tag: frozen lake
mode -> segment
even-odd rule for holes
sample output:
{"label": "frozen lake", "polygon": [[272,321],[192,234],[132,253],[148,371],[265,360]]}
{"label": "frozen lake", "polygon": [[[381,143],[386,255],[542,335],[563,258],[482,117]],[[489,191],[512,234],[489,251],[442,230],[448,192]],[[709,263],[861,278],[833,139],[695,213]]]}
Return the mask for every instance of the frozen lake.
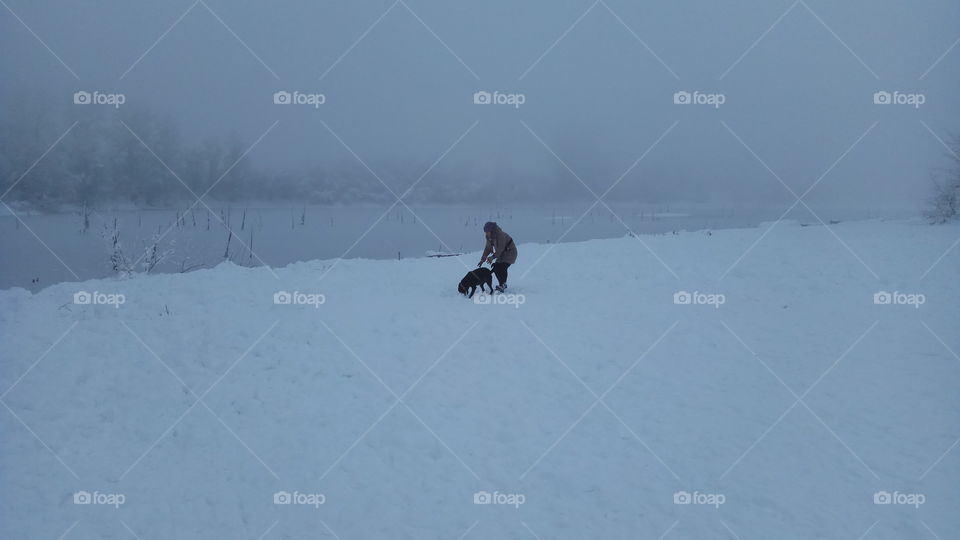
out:
{"label": "frozen lake", "polygon": [[[788,206],[763,208],[625,204],[610,204],[615,216],[601,204],[581,203],[501,206],[396,206],[387,213],[388,206],[299,206],[291,204],[209,204],[213,214],[203,206],[162,209],[104,208],[89,211],[86,220],[81,210],[49,214],[23,211],[0,218],[0,288],[20,287],[36,290],[58,282],[102,278],[114,274],[110,260],[109,235],[116,225],[125,255],[132,260],[140,259],[153,237],[160,236],[160,251],[172,251],[153,272],[178,272],[213,266],[228,258],[236,264],[282,266],[293,262],[316,259],[355,258],[386,259],[422,257],[433,251],[471,252],[483,249],[482,225],[487,220],[497,221],[519,244],[565,242],[622,236],[631,231],[638,234],[662,234],[674,231],[750,227],[779,218]],[[908,212],[814,208],[824,221],[905,216]],[[787,218],[815,224],[817,220],[799,205]]]}

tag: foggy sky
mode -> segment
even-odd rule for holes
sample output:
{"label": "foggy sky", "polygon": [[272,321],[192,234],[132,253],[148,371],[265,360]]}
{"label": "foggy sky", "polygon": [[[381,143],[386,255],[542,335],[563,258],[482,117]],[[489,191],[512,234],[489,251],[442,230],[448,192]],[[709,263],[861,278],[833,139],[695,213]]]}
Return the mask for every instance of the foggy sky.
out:
{"label": "foggy sky", "polygon": [[[809,203],[920,204],[929,191],[931,170],[946,165],[941,139],[959,131],[960,59],[960,4],[954,1],[758,1],[754,2],[585,0],[577,1],[289,1],[207,0],[123,1],[8,0],[0,8],[0,98],[8,104],[24,91],[42,96],[52,109],[71,110],[74,91],[123,92],[127,107],[143,106],[172,117],[188,142],[234,134],[248,145],[263,136],[248,157],[266,169],[283,170],[319,164],[364,163],[401,191],[447,151],[425,181],[453,185],[487,177],[534,187],[545,197],[593,197],[573,173],[599,195],[630,169],[606,200],[635,196],[677,200],[790,204],[794,199],[777,177],[799,195],[829,170],[807,197]],[[280,90],[325,94],[321,107],[274,105],[272,95]],[[524,94],[523,106],[473,104],[477,90]],[[924,94],[924,105],[874,105],[873,94],[878,91]],[[724,94],[722,106],[673,104],[673,94],[680,91]]]}

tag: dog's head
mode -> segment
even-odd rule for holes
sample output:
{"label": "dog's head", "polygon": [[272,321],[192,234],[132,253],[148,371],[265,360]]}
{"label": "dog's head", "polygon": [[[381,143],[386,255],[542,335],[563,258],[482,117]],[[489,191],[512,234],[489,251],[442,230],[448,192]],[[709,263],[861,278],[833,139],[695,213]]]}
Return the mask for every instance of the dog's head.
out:
{"label": "dog's head", "polygon": [[468,292],[468,287],[461,281],[458,285],[458,292],[461,294],[466,295]]}

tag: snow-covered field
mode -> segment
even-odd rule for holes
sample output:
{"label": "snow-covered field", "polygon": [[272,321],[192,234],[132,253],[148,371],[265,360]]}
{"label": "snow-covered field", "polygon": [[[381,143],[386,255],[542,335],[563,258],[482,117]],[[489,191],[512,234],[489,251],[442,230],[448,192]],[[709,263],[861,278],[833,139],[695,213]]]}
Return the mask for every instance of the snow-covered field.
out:
{"label": "snow-covered field", "polygon": [[781,223],[771,227],[542,245],[522,243],[507,295],[487,304],[458,296],[455,285],[479,255],[437,259],[311,261],[274,269],[224,265],[191,273],[57,284],[34,294],[19,288],[0,292],[0,332],[4,345],[0,423],[0,538],[263,538],[611,538],[948,538],[960,535],[960,393],[959,226],[930,227],[918,221],[865,221],[826,227]]}

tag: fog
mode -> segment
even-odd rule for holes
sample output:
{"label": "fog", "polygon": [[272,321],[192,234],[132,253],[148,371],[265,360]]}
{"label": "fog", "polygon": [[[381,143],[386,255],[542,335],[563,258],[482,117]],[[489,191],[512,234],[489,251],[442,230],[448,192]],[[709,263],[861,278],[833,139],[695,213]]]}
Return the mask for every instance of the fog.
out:
{"label": "fog", "polygon": [[[57,197],[66,170],[78,170],[76,155],[102,152],[102,159],[126,155],[125,165],[86,166],[83,183],[113,182],[126,187],[98,191],[95,198],[127,198],[158,205],[168,197],[136,197],[150,188],[174,198],[192,198],[173,173],[199,193],[216,183],[221,198],[271,196],[307,197],[316,202],[392,201],[398,195],[414,185],[408,201],[496,202],[583,199],[627,200],[787,206],[805,192],[808,204],[919,207],[931,192],[930,173],[945,164],[942,142],[957,130],[960,52],[956,50],[960,4],[946,0],[919,2],[712,2],[545,1],[427,2],[421,0],[353,2],[182,0],[159,2],[6,0],[0,15],[0,94],[4,123],[1,169],[5,199],[86,199],[96,188]],[[73,103],[77,91],[123,95],[122,105]],[[275,104],[275,92],[322,94],[322,104]],[[873,96],[882,90],[909,102],[877,105]],[[478,90],[512,103],[475,104]],[[685,92],[708,103],[675,103],[675,92]]]}

